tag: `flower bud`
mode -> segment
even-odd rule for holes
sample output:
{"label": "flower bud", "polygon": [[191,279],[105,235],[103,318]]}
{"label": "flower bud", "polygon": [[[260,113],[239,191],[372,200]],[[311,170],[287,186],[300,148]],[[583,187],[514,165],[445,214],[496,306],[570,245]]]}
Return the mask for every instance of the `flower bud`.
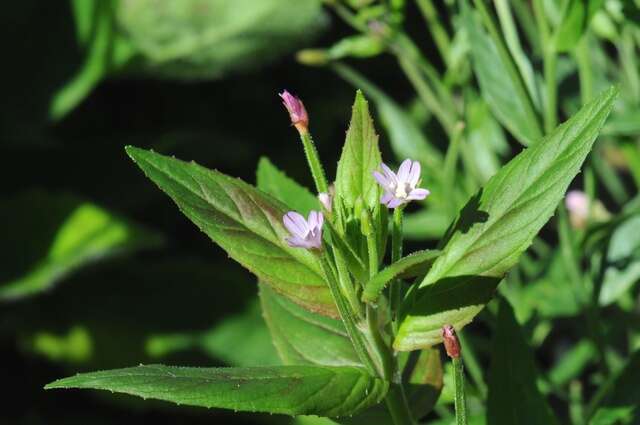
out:
{"label": "flower bud", "polygon": [[306,134],[308,130],[308,125],[309,121],[307,112],[302,102],[299,98],[285,90],[278,95],[283,99],[283,104],[289,113],[292,124],[294,125],[301,134]]}
{"label": "flower bud", "polygon": [[327,212],[331,212],[332,210],[332,198],[330,194],[325,192],[323,192],[318,195],[318,198],[320,202]]}
{"label": "flower bud", "polygon": [[448,356],[453,359],[456,359],[460,357],[461,347],[453,326],[449,325],[445,325],[442,329],[442,335],[445,348]]}

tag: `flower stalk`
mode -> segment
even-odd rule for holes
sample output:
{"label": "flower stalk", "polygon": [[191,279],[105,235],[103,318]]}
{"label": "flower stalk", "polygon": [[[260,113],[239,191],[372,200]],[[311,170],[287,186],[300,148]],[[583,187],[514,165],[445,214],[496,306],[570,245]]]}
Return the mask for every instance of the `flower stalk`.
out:
{"label": "flower stalk", "polygon": [[467,425],[467,412],[465,392],[464,370],[461,355],[461,347],[453,326],[449,325],[445,325],[442,331],[442,335],[445,348],[447,355],[452,359],[454,370],[454,383],[455,393],[454,402],[456,417],[456,425]]}

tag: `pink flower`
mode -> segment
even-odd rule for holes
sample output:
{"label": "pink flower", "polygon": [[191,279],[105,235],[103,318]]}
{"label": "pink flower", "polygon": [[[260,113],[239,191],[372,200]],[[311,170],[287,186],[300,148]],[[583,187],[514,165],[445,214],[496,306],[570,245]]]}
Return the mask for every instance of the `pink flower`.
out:
{"label": "pink flower", "polygon": [[292,124],[300,131],[307,130],[309,121],[308,117],[307,112],[301,100],[297,97],[293,95],[286,90],[279,94],[283,101],[283,104],[289,113]]}
{"label": "pink flower", "polygon": [[373,176],[380,185],[384,189],[384,193],[381,199],[381,203],[386,205],[389,208],[394,208],[407,203],[413,200],[420,200],[424,199],[430,194],[429,190],[421,188],[416,188],[420,181],[421,167],[417,161],[406,159],[401,165],[396,175],[386,164],[382,163],[381,166],[383,173],[382,174],[376,171],[373,172]]}
{"label": "pink flower", "polygon": [[322,245],[322,230],[324,218],[322,212],[312,211],[310,212],[307,220],[300,214],[294,211],[290,211],[283,216],[283,222],[288,231],[290,232],[291,236],[285,239],[290,246],[308,249],[320,249]]}
{"label": "pink flower", "polygon": [[319,201],[326,210],[326,211],[331,212],[332,210],[332,197],[330,193],[322,192],[318,195],[318,197]]}

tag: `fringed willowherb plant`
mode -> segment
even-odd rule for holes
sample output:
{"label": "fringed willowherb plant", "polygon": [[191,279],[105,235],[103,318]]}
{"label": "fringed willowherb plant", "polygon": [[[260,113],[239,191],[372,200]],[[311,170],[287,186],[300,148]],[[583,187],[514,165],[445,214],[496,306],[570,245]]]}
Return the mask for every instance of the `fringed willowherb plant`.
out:
{"label": "fringed willowherb plant", "polygon": [[[407,158],[396,173],[383,163],[367,102],[358,91],[334,185],[329,185],[309,131],[309,118],[301,100],[286,92],[281,95],[301,138],[319,196],[315,197],[279,172],[262,173],[257,188],[218,171],[130,146],[126,152],[151,180],[173,199],[183,213],[233,258],[256,275],[260,281],[262,306],[283,366],[241,368],[195,368],[154,365],[82,374],[53,382],[45,388],[90,388],[114,391],[188,405],[296,415],[318,415],[358,424],[375,417],[375,423],[413,424],[433,407],[443,383],[439,353],[433,347],[445,339],[448,354],[454,359],[458,423],[466,423],[460,344],[454,334],[471,321],[491,298],[501,280],[552,215],[587,156],[612,107],[618,90],[612,88],[599,95],[545,137],[534,141],[493,176],[463,208],[436,250],[403,254],[402,214],[408,202],[427,201],[428,190],[420,187],[421,163]],[[501,307],[500,316],[506,327],[513,315],[506,305]],[[533,392],[531,399],[545,407],[535,388],[523,387],[515,390]],[[543,409],[540,417],[553,422],[552,414]]]}

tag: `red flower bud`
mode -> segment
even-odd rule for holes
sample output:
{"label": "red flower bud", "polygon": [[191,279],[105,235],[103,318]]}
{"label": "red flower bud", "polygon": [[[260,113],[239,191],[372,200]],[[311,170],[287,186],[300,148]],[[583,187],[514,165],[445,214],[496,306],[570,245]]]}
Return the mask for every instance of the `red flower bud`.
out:
{"label": "red flower bud", "polygon": [[453,326],[449,325],[445,325],[442,329],[442,333],[444,345],[448,356],[453,359],[460,357],[461,347]]}
{"label": "red flower bud", "polygon": [[302,133],[306,133],[308,129],[308,125],[309,121],[307,112],[301,100],[297,97],[285,90],[278,95],[283,99],[283,104],[289,113],[292,124]]}

